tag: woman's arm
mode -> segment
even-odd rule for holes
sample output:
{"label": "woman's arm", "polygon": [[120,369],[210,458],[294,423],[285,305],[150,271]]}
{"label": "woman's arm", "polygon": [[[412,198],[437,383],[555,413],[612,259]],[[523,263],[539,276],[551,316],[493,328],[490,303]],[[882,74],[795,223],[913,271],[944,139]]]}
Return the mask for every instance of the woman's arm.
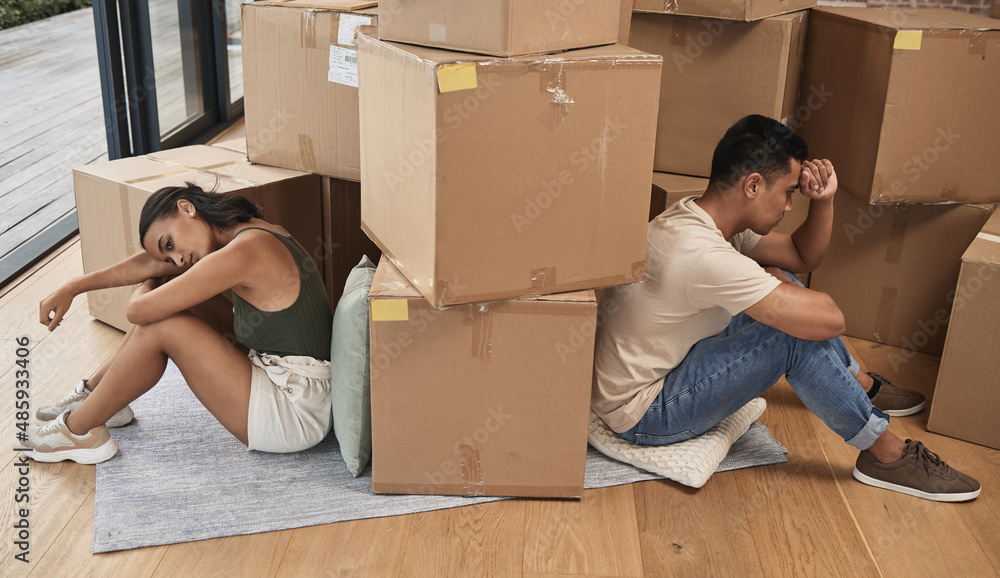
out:
{"label": "woman's arm", "polygon": [[254,276],[257,259],[250,244],[235,241],[222,248],[207,255],[174,279],[161,284],[158,279],[151,279],[145,282],[132,295],[127,306],[126,315],[129,322],[138,325],[145,325],[158,321],[202,303],[233,287],[243,284]]}
{"label": "woman's arm", "polygon": [[40,302],[40,323],[47,326],[48,330],[52,331],[58,326],[70,307],[75,296],[88,291],[132,285],[154,278],[180,274],[184,270],[172,264],[158,260],[144,250],[116,264],[85,275],[74,277]]}

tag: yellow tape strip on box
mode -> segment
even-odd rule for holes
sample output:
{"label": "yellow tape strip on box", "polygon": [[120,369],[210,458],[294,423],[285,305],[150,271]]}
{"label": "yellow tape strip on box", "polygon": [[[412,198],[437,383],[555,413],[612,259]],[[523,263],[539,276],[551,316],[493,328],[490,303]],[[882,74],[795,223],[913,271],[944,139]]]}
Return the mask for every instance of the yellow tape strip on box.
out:
{"label": "yellow tape strip on box", "polygon": [[476,63],[462,63],[458,64],[443,65],[438,68],[438,78],[439,88],[441,93],[470,89],[476,89],[478,85],[476,67]]}
{"label": "yellow tape strip on box", "polygon": [[901,30],[896,33],[893,49],[906,50],[914,50],[919,51],[921,48],[922,34],[922,30]]}
{"label": "yellow tape strip on box", "polygon": [[372,321],[408,321],[408,299],[374,299],[371,303],[371,311]]}

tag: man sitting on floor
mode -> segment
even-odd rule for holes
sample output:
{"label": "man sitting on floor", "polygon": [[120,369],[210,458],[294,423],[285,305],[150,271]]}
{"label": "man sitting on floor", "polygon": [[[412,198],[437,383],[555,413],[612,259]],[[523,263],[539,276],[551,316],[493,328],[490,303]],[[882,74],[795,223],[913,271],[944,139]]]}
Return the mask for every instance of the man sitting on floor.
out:
{"label": "man sitting on floor", "polygon": [[[917,441],[902,440],[887,430],[889,415],[909,415],[924,409],[923,395],[895,387],[880,375],[863,373],[839,337],[844,331],[844,316],[829,295],[801,287],[789,271],[807,272],[819,267],[830,242],[837,178],[828,160],[807,161],[807,143],[779,122],[755,114],[740,120],[727,131],[714,152],[709,183],[704,196],[681,199],[648,225],[645,283],[615,287],[602,298],[614,301],[616,311],[598,331],[592,403],[594,411],[622,438],[639,444],[660,445],[683,441],[705,432],[785,376],[803,403],[848,443],[861,450],[853,475],[863,483],[935,501],[965,501],[979,496],[980,483],[950,467]],[[792,196],[797,191],[811,199],[807,219],[792,235],[770,232],[791,207]]]}

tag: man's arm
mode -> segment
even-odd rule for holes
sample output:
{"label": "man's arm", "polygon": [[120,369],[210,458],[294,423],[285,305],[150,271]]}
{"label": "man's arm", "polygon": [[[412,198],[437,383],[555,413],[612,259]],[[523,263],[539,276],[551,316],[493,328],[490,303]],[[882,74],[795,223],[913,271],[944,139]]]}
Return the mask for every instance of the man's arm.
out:
{"label": "man's arm", "polygon": [[843,314],[830,296],[824,293],[804,288],[792,283],[783,282],[762,299],[744,311],[750,317],[764,324],[797,338],[816,341],[828,340],[841,336],[845,330],[845,322]]}
{"label": "man's arm", "polygon": [[770,265],[802,273],[813,271],[821,264],[828,248],[832,231],[833,215],[833,199],[838,183],[832,164],[828,160],[804,161],[799,183],[800,192],[811,200],[806,220],[792,235],[773,232],[761,238],[757,245],[747,255],[762,265]]}

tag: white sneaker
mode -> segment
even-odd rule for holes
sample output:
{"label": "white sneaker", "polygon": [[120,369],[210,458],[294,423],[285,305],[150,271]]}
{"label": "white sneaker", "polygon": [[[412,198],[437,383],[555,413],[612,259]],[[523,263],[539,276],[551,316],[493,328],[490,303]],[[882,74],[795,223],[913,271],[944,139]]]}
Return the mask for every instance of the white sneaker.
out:
{"label": "white sneaker", "polygon": [[[66,397],[52,405],[40,407],[36,413],[35,423],[39,426],[43,426],[51,422],[64,412],[75,410],[91,393],[85,388],[86,380],[81,380]],[[111,417],[106,423],[107,428],[114,428],[121,427],[131,422],[134,418],[134,414],[130,407],[126,406]]]}
{"label": "white sneaker", "polygon": [[65,424],[65,417],[71,412],[67,411],[45,425],[29,432],[28,440],[23,444],[31,450],[25,452],[28,457],[39,462],[54,462],[70,460],[83,464],[96,464],[112,458],[119,450],[111,436],[107,427],[99,426],[80,436],[72,433]]}

